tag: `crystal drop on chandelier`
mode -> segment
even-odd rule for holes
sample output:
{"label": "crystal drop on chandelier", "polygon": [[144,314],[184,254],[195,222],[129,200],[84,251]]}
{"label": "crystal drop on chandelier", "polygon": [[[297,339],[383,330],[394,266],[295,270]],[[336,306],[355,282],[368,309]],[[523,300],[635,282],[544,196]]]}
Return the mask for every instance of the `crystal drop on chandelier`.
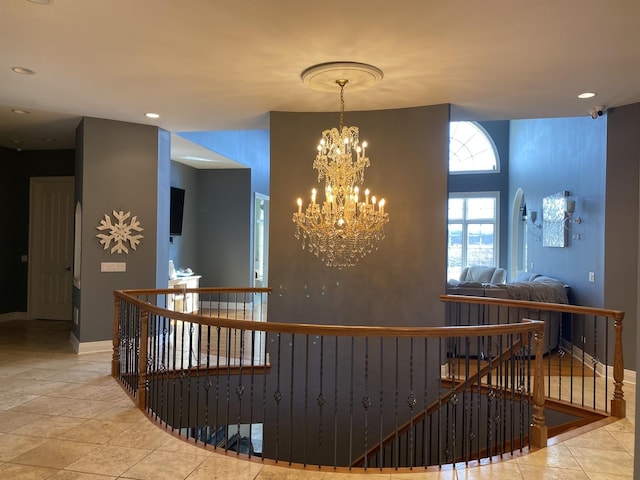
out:
{"label": "crystal drop on chandelier", "polygon": [[293,221],[296,226],[295,238],[302,240],[302,248],[310,251],[328,266],[341,268],[355,266],[360,259],[378,248],[378,242],[384,238],[384,226],[389,220],[389,215],[385,211],[385,199],[378,200],[366,189],[362,193],[361,188],[364,181],[364,169],[371,165],[366,153],[367,142],[359,143],[359,127],[347,127],[343,125],[344,102],[344,87],[347,80],[339,80],[341,105],[339,127],[323,131],[317,154],[312,167],[318,171],[318,182],[325,181],[324,194],[324,201],[319,203],[316,188],[312,189],[311,202],[303,209],[302,199],[297,199],[298,209],[293,215]]}

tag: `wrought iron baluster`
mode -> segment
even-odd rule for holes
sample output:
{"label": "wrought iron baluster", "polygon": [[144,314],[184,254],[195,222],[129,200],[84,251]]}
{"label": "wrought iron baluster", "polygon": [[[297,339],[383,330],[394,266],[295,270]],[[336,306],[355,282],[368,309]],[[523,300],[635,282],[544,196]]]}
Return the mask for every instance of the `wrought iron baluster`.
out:
{"label": "wrought iron baluster", "polygon": [[323,389],[324,381],[324,335],[320,335],[320,354],[319,377],[319,393],[317,399],[317,403],[319,408],[318,423],[318,465],[320,468],[322,464],[323,442],[323,408],[326,400]]}
{"label": "wrought iron baluster", "polygon": [[605,330],[605,347],[604,370],[605,374],[604,389],[604,408],[605,412],[609,412],[608,398],[609,374],[609,329],[610,319],[606,317],[604,318]]}
{"label": "wrought iron baluster", "polygon": [[339,402],[338,404],[339,395],[338,384],[339,386],[338,367],[339,362],[338,359],[338,352],[339,350],[338,345],[338,341],[339,337],[335,335],[334,339],[335,343],[334,344],[334,435],[333,442],[334,446],[333,457],[333,467],[336,468],[338,464],[337,454],[338,450],[338,414]]}
{"label": "wrought iron baluster", "polygon": [[353,464],[353,420],[354,413],[353,409],[354,405],[354,362],[355,337],[351,336],[350,361],[350,368],[349,391],[349,455],[348,457],[349,465]]}
{"label": "wrought iron baluster", "polygon": [[[597,404],[596,395],[597,391],[596,387],[597,383],[597,370],[599,362],[598,353],[598,342],[597,344],[598,336],[598,329],[597,318],[594,314],[593,319],[593,327],[594,325],[593,334],[593,355],[592,359],[593,377],[593,401],[592,408],[597,409]],[[606,398],[605,403],[606,405]]]}
{"label": "wrought iron baluster", "polygon": [[364,366],[364,390],[361,402],[364,412],[364,424],[363,437],[365,457],[364,458],[364,468],[367,469],[369,465],[368,464],[368,410],[371,404],[371,402],[368,391],[369,373],[369,339],[365,337]]}
{"label": "wrought iron baluster", "polygon": [[379,376],[380,380],[379,403],[380,404],[379,411],[379,437],[378,464],[381,469],[386,466],[385,461],[384,454],[382,450],[383,445],[384,427],[384,381],[383,383],[384,375],[384,338],[380,336],[379,343]]}
{"label": "wrought iron baluster", "polygon": [[290,386],[289,393],[289,424],[290,434],[289,457],[289,464],[293,464],[293,450],[294,412],[294,376],[295,354],[295,334],[291,334],[290,351],[290,375],[289,382]]}
{"label": "wrought iron baluster", "polygon": [[[304,396],[304,405],[303,428],[304,432],[303,439],[303,464],[306,468],[307,464],[308,432],[308,410],[309,388],[309,335],[305,335],[305,365]],[[291,444],[293,446],[293,429],[292,429]]]}

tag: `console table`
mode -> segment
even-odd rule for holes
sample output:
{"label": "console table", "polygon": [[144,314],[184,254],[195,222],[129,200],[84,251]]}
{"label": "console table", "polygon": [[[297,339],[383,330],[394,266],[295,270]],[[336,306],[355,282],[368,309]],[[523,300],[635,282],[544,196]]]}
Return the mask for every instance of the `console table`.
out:
{"label": "console table", "polygon": [[[167,295],[167,309],[187,313],[197,312],[199,308],[199,297],[198,293],[184,292]],[[168,287],[180,290],[196,288],[199,288],[200,275],[192,275],[190,276],[180,276],[175,279],[169,280]]]}

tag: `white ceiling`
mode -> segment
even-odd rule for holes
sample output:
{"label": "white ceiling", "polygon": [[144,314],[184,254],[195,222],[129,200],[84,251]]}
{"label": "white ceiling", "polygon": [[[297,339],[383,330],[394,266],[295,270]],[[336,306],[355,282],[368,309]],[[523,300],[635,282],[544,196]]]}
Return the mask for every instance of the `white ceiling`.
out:
{"label": "white ceiling", "polygon": [[[510,119],[588,115],[589,108],[601,104],[609,108],[640,101],[640,3],[636,0],[542,0],[532,1],[494,0],[324,0],[320,2],[281,0],[54,0],[46,6],[27,0],[0,0],[0,146],[28,149],[72,148],[74,144],[73,131],[82,116],[156,125],[171,132],[268,128],[268,111],[338,111],[338,96],[309,89],[300,81],[300,73],[311,65],[332,61],[354,61],[372,64],[384,71],[384,79],[373,89],[345,94],[348,123],[348,110],[384,109],[450,103],[454,119]],[[18,75],[10,69],[16,66],[31,68],[36,75]],[[594,99],[580,100],[576,96],[585,90],[599,93]],[[159,112],[159,120],[146,119],[145,112]],[[12,114],[11,109],[26,109],[30,114]]]}

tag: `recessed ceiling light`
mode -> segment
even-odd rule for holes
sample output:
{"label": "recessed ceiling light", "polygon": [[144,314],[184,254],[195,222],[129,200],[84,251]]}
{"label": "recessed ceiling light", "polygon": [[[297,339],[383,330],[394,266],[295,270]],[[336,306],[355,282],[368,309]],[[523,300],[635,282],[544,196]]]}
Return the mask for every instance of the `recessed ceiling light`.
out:
{"label": "recessed ceiling light", "polygon": [[596,96],[596,93],[592,92],[585,92],[578,95],[578,98],[583,99],[594,98],[592,97]]}
{"label": "recessed ceiling light", "polygon": [[27,0],[30,2],[35,4],[44,5],[49,5],[53,3],[53,0]]}
{"label": "recessed ceiling light", "polygon": [[145,113],[145,116],[149,118],[153,118],[154,119],[159,118],[160,115],[156,113],[154,113],[148,112],[150,113]]}
{"label": "recessed ceiling light", "polygon": [[24,67],[15,66],[17,67],[12,67],[11,70],[16,73],[26,75],[32,75],[36,73],[35,71]]}
{"label": "recessed ceiling light", "polygon": [[48,143],[54,142],[56,140],[53,138],[48,137],[44,137],[40,139],[42,141]]}
{"label": "recessed ceiling light", "polygon": [[16,114],[29,114],[30,112],[26,110],[15,108],[17,109],[12,109],[11,111]]}

